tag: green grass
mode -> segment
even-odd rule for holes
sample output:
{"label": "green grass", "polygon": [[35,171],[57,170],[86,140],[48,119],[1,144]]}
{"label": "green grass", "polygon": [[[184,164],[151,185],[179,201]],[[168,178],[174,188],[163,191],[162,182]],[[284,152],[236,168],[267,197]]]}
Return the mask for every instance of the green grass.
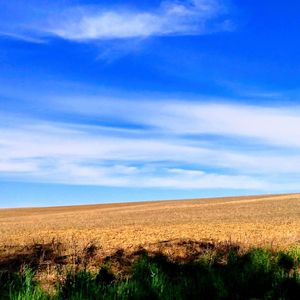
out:
{"label": "green grass", "polygon": [[26,300],[42,300],[47,299],[52,300],[69,299],[73,300],[122,299],[207,299],[241,300],[246,299],[300,299],[300,250],[294,249],[283,252],[273,252],[263,249],[253,249],[244,254],[240,254],[236,251],[229,249],[225,256],[217,252],[200,256],[189,262],[182,263],[170,261],[167,257],[159,254],[149,256],[145,253],[132,265],[127,277],[116,278],[106,263],[96,274],[85,271],[70,272],[62,283],[57,283],[55,293],[51,296],[42,290],[34,278],[34,273],[27,267],[20,274],[12,273],[0,273],[0,291],[1,299]]}
{"label": "green grass", "polygon": [[18,274],[14,273],[7,273],[9,272],[0,273],[0,299],[23,300],[35,300],[50,299],[50,296],[45,293],[41,288],[34,278],[34,272],[30,268],[26,268]]}

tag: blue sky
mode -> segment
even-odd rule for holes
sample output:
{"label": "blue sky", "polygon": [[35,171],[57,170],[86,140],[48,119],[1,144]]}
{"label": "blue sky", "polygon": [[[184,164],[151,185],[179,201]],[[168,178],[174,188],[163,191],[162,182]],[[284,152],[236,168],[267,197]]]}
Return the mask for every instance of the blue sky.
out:
{"label": "blue sky", "polygon": [[112,202],[268,193],[299,192],[300,166],[300,96],[299,82],[300,74],[299,3],[285,4],[281,1],[219,0],[163,1],[18,1],[0,1],[0,207],[55,205]]}

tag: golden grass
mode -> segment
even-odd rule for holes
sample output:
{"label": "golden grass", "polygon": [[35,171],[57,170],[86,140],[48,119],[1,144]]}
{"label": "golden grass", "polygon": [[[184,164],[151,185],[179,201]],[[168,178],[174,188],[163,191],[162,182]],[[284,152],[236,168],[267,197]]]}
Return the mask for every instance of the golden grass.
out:
{"label": "golden grass", "polygon": [[46,208],[0,209],[0,248],[4,249],[9,245],[21,246],[33,243],[49,243],[53,238],[67,245],[71,245],[73,250],[78,245],[86,245],[92,241],[103,249],[110,250],[118,248],[132,248],[142,244],[149,244],[165,240],[182,239],[201,240],[206,239],[218,241],[229,241],[250,246],[260,246],[285,247],[300,244],[300,194],[293,194],[289,195],[280,195],[237,197],[202,199],[174,201],[162,201],[115,204],[91,205]]}

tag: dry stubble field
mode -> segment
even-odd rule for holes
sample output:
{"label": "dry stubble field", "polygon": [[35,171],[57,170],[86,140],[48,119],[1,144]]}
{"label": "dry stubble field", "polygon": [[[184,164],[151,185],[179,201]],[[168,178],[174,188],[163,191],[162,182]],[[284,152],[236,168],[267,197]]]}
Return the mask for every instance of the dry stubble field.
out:
{"label": "dry stubble field", "polygon": [[86,245],[91,241],[102,248],[108,251],[121,247],[129,249],[138,245],[145,245],[162,241],[178,239],[228,241],[241,243],[250,246],[284,247],[300,244],[300,194],[293,194],[289,195],[279,195],[236,197],[172,201],[164,201],[95,205],[43,208],[0,209],[0,248],[27,245],[31,243],[48,243],[54,238],[67,246],[74,244]]}

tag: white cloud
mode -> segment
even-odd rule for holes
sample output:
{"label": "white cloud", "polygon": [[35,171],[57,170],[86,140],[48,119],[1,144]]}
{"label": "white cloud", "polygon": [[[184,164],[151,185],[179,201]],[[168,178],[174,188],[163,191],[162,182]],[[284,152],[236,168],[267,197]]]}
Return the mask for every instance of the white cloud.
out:
{"label": "white cloud", "polygon": [[[113,120],[125,115],[138,124],[145,124],[154,126],[146,129],[114,129],[103,126],[94,126],[43,121],[18,117],[1,116],[0,127],[0,176],[26,181],[72,184],[83,184],[130,187],[190,188],[199,189],[205,188],[258,189],[270,192],[286,188],[292,189],[298,185],[294,183],[300,174],[300,156],[292,152],[270,148],[266,151],[246,149],[241,145],[234,150],[227,146],[219,147],[214,140],[204,137],[187,138],[181,134],[197,130],[197,126],[202,126],[201,133],[210,132],[210,127],[194,121],[197,110],[194,106],[189,120],[183,105],[180,114],[176,105],[168,102],[163,104],[161,113],[155,115],[154,105],[145,103],[145,111],[140,107],[135,107],[140,114],[130,114],[125,108],[131,109],[130,106],[124,106],[121,115],[117,110],[110,116]],[[235,130],[229,131],[230,125],[222,135],[236,135]],[[214,124],[215,116],[212,112],[210,120],[207,114],[205,120]],[[248,133],[238,132],[237,143],[240,137],[248,138]],[[257,114],[267,114],[265,110],[256,106]],[[275,115],[286,114],[287,110],[277,110]],[[231,103],[230,109],[242,109],[241,105],[234,107]],[[296,116],[298,112],[294,111],[287,114]],[[169,118],[164,118],[168,107]],[[110,111],[107,106],[106,114]],[[247,107],[242,108],[248,112]],[[92,111],[97,115],[97,110]],[[210,111],[204,109],[205,113]],[[182,123],[183,128],[178,125]],[[233,118],[233,114],[228,115]]]}
{"label": "white cloud", "polygon": [[0,37],[6,38],[15,39],[27,42],[38,44],[43,44],[48,42],[42,38],[36,37],[33,35],[21,33],[7,32],[1,32],[0,30]]}
{"label": "white cloud", "polygon": [[[201,35],[234,29],[228,17],[228,9],[222,4],[223,0],[176,0],[174,1],[162,1],[159,6],[141,9],[129,5],[125,2],[121,5],[106,5],[99,3],[91,5],[57,1],[51,1],[47,3],[33,1],[20,2],[17,6],[9,2],[3,9],[0,25],[0,37],[11,38],[33,43],[47,43],[49,38],[53,37],[78,42],[110,40],[109,44],[105,43],[105,48],[98,58],[108,59],[139,48],[142,40],[149,37],[158,36],[187,35]],[[119,44],[111,45],[114,40]]]}
{"label": "white cloud", "polygon": [[216,21],[213,25],[209,23],[226,12],[224,8],[218,0],[187,0],[185,1],[168,1],[162,2],[158,8],[144,11],[125,8],[110,9],[99,6],[84,6],[69,8],[56,15],[50,15],[45,23],[34,28],[39,31],[42,36],[45,33],[70,40],[79,41],[92,40],[115,39],[142,38],[153,36],[180,35],[191,35],[208,33],[209,32],[228,29],[228,20]]}
{"label": "white cloud", "polygon": [[81,115],[93,116],[97,118],[107,118],[120,120],[132,124],[137,124],[151,127],[159,132],[165,132],[166,134],[183,135],[191,135],[208,134],[239,138],[253,139],[258,143],[287,147],[300,148],[300,106],[259,106],[240,104],[233,104],[229,102],[220,102],[217,98],[214,102],[199,98],[199,102],[185,101],[184,100],[162,99],[149,100],[136,98],[129,100],[111,99],[99,97],[74,97],[68,98],[62,98],[52,99],[51,103],[55,105],[58,110],[74,113]]}
{"label": "white cloud", "polygon": [[[269,107],[259,107],[243,105],[213,104],[193,104],[188,105],[182,104],[176,104],[170,107],[171,114],[165,113],[165,119],[159,118],[161,126],[170,126],[169,130],[174,130],[178,132],[190,134],[208,133],[231,136],[238,136],[259,139],[261,142],[284,146],[291,146],[300,147],[300,133],[298,129],[300,126],[300,107],[292,107],[294,108],[282,107],[275,108]],[[179,118],[183,121],[178,123]]]}
{"label": "white cloud", "polygon": [[183,174],[189,176],[202,176],[206,173],[205,172],[198,170],[189,170],[177,168],[170,168],[168,171],[173,174]]}
{"label": "white cloud", "polygon": [[[101,96],[72,96],[41,99],[37,106],[41,106],[56,118],[65,120],[66,113],[73,118],[74,123],[41,120],[6,114],[0,115],[0,176],[33,181],[72,184],[89,184],[107,186],[185,188],[232,188],[258,189],[269,192],[296,189],[300,175],[299,135],[300,121],[300,108],[296,106],[259,106],[240,104],[212,99],[208,102],[203,99],[188,101],[157,97],[153,100],[134,95],[129,99],[114,99]],[[100,125],[86,125],[92,122]],[[106,121],[115,127],[107,126]]]}
{"label": "white cloud", "polygon": [[37,165],[34,161],[26,160],[25,161],[21,160],[12,160],[5,158],[1,160],[0,161],[0,173],[11,173],[15,174],[22,173],[30,173],[34,172],[38,170],[38,166]]}

